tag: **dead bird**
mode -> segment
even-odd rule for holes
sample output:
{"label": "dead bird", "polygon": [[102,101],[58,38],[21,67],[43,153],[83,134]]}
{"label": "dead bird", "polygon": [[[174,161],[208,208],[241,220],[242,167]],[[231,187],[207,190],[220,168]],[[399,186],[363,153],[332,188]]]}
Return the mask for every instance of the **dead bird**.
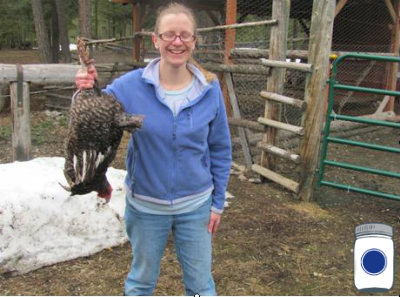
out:
{"label": "dead bird", "polygon": [[[69,117],[69,127],[66,143],[66,155],[64,169],[64,174],[69,185],[69,187],[61,185],[64,189],[71,192],[71,195],[84,194],[94,191],[98,191],[98,196],[104,198],[108,201],[111,197],[112,188],[106,177],[106,171],[116,155],[124,130],[132,132],[142,126],[143,116],[139,115],[130,115],[126,114],[122,105],[112,95],[102,94],[96,85],[95,88],[86,90],[77,91],[72,98]],[[82,65],[86,68],[90,62],[83,39],[78,39],[78,52]]]}

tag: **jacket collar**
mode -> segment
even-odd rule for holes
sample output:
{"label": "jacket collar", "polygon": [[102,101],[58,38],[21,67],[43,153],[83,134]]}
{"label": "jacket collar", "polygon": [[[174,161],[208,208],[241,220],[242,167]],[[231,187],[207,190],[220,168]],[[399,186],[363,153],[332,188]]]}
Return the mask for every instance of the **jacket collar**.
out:
{"label": "jacket collar", "polygon": [[[165,97],[164,92],[160,84],[159,75],[159,70],[160,58],[156,58],[149,63],[143,70],[142,78],[146,81],[154,85],[158,94],[159,98],[164,99]],[[191,72],[194,76],[194,84],[187,96],[188,101],[193,101],[200,96],[203,92],[209,85],[207,82],[205,77],[201,71],[196,67],[192,64],[188,62],[187,67]]]}

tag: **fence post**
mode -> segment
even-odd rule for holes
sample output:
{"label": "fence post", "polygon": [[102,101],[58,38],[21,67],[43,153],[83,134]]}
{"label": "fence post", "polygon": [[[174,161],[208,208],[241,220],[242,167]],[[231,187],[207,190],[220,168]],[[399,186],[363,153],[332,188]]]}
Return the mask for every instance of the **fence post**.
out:
{"label": "fence post", "polygon": [[[270,41],[269,60],[286,61],[287,41],[288,29],[290,10],[290,0],[273,0],[272,19],[278,20],[278,25],[272,26],[271,30]],[[283,89],[286,69],[282,68],[277,68],[273,67],[271,70],[271,74],[268,78],[267,82],[266,91],[281,94],[283,93]],[[269,119],[278,120],[280,119],[279,110],[280,109],[278,104],[266,101],[265,106],[264,117]],[[275,166],[275,156],[268,154],[262,151],[260,165],[267,168],[274,170]],[[269,126],[263,138],[263,142],[274,145],[276,138],[276,129]]]}
{"label": "fence post", "polygon": [[331,48],[333,25],[335,10],[335,1],[327,0],[314,0],[311,26],[310,33],[309,56],[308,63],[312,65],[312,72],[306,83],[305,100],[308,106],[304,117],[303,126],[305,130],[305,134],[301,142],[300,150],[301,162],[300,185],[298,196],[300,200],[308,201],[311,200],[317,177],[317,170],[319,162],[319,152],[321,140],[321,134],[324,110],[324,100],[326,100],[326,82],[328,77],[329,57]]}
{"label": "fence post", "polygon": [[[389,11],[392,11],[393,23],[392,29],[391,44],[391,51],[395,56],[399,55],[400,43],[399,37],[400,31],[400,16],[399,18],[400,10],[400,0],[395,0],[393,6],[389,7],[391,2],[389,1],[385,1],[388,7]],[[387,88],[391,90],[396,90],[397,83],[398,63],[390,63],[388,68],[387,83]],[[394,97],[390,97],[389,102],[385,110],[388,111],[394,111]]]}
{"label": "fence post", "polygon": [[[140,26],[141,21],[140,17],[141,11],[142,10],[140,5],[142,5],[137,1],[133,1],[132,4],[132,30],[134,35],[137,32],[141,31],[141,24]],[[133,39],[132,44],[133,48],[132,53],[133,57],[133,61],[137,61],[136,62],[140,61],[140,47],[142,38],[141,36],[137,36],[137,37]]]}
{"label": "fence post", "polygon": [[12,128],[12,136],[13,158],[14,161],[25,161],[31,159],[31,138],[30,115],[30,105],[29,88],[29,84],[21,81],[22,82],[14,82],[10,83],[11,106]]}
{"label": "fence post", "polygon": [[[236,29],[225,29],[225,47],[224,64],[232,64],[231,56],[231,50],[235,47],[235,43]],[[235,24],[237,20],[237,0],[226,0],[226,25]],[[228,91],[222,75],[221,77],[222,85],[222,89],[226,110],[228,117],[232,117],[233,112],[230,104]]]}

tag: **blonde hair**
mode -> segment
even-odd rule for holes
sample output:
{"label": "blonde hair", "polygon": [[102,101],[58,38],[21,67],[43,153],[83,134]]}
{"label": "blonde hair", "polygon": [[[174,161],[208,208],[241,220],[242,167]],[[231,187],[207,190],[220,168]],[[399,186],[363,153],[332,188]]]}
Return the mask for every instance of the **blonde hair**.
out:
{"label": "blonde hair", "polygon": [[195,33],[197,29],[197,23],[195,19],[195,16],[192,10],[186,6],[182,4],[174,2],[173,2],[168,5],[160,8],[158,12],[155,25],[154,30],[155,33],[159,33],[158,29],[162,18],[163,17],[168,14],[180,14],[180,13],[184,14],[188,17],[191,22],[193,26],[193,33]]}
{"label": "blonde hair", "polygon": [[[184,14],[188,17],[191,22],[193,26],[193,32],[196,36],[197,24],[194,14],[192,10],[186,6],[179,3],[173,2],[168,5],[159,9],[158,12],[154,29],[154,33],[157,34],[159,33],[158,29],[160,24],[161,19],[166,15],[171,14],[180,14],[180,13]],[[204,75],[208,83],[214,80],[218,77],[213,73],[204,69],[192,56],[189,60],[189,62],[196,66]]]}

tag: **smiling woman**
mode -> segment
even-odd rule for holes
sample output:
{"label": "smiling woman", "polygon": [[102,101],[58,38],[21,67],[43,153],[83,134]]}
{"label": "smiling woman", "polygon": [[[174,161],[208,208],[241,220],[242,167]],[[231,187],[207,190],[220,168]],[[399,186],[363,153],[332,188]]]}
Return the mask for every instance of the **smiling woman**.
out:
{"label": "smiling woman", "polygon": [[160,67],[160,83],[166,90],[180,89],[186,85],[188,85],[192,78],[192,74],[185,65],[191,56],[194,49],[196,40],[194,35],[195,27],[194,18],[192,17],[183,9],[178,10],[176,8],[181,6],[171,6],[171,11],[175,8],[175,13],[168,13],[168,8],[161,14],[156,24],[155,31],[152,35],[152,39],[155,47],[159,50],[161,56]]}
{"label": "smiling woman", "polygon": [[[127,234],[132,245],[133,255],[132,266],[125,283],[125,295],[152,295],[158,279],[161,260],[169,233],[173,233],[176,252],[183,271],[183,281],[187,295],[216,295],[215,284],[211,273],[212,253],[212,236],[216,234],[224,207],[225,195],[231,164],[231,145],[226,113],[221,90],[216,77],[204,72],[191,58],[196,44],[196,24],[192,10],[180,4],[172,3],[159,11],[152,39],[155,47],[161,56],[149,63],[146,68],[135,70],[124,75],[106,87],[105,92],[115,97],[124,107],[127,113],[145,115],[143,128],[132,135],[128,148],[126,163],[128,173],[126,178],[127,200],[125,213]],[[97,74],[95,68],[91,66],[88,74],[78,72],[76,79],[78,88],[91,88]]]}

